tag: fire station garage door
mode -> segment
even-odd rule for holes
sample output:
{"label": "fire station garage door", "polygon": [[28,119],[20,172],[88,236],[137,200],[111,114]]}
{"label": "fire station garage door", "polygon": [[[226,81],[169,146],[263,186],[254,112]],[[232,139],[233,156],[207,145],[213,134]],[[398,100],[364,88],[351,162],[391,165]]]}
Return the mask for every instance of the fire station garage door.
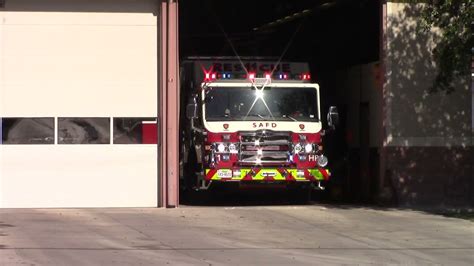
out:
{"label": "fire station garage door", "polygon": [[0,207],[157,207],[157,152],[156,137],[157,97],[157,28],[158,0],[98,0],[94,1],[72,0],[9,0],[0,11],[0,114],[2,121],[2,143],[0,147]]}

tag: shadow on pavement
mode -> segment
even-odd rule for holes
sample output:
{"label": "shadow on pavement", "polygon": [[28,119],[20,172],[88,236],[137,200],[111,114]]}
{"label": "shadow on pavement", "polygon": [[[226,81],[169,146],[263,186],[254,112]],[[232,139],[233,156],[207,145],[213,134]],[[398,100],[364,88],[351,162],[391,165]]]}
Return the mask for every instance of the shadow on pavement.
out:
{"label": "shadow on pavement", "polygon": [[283,189],[263,189],[241,190],[228,188],[228,189],[201,191],[189,193],[183,193],[181,200],[181,206],[226,207],[265,206],[321,206],[330,209],[368,209],[380,211],[413,211],[453,218],[462,219],[474,222],[474,208],[469,207],[459,208],[440,206],[436,207],[428,206],[413,206],[401,207],[390,204],[381,205],[381,204],[361,202],[355,202],[345,199],[332,197],[328,191],[312,191],[311,198],[307,201],[301,201],[290,192]]}

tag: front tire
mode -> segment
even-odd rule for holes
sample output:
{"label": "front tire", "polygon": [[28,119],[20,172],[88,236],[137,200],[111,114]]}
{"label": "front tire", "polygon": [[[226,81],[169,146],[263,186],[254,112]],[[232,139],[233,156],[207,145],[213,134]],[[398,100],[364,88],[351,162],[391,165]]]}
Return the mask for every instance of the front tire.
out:
{"label": "front tire", "polygon": [[288,192],[288,199],[291,205],[292,204],[304,205],[309,204],[309,203],[311,199],[311,188],[312,187],[304,185],[306,186],[298,186],[289,188],[287,192]]}

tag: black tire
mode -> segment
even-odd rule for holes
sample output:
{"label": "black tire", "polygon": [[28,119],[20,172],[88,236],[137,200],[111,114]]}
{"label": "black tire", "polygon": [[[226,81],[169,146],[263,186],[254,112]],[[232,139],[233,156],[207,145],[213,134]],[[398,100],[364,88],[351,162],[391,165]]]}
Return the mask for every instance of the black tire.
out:
{"label": "black tire", "polygon": [[289,188],[287,192],[288,192],[288,199],[290,203],[290,204],[305,205],[310,203],[311,199],[311,188],[308,186],[299,186],[297,187]]}
{"label": "black tire", "polygon": [[187,190],[185,193],[186,197],[185,195],[186,201],[183,203],[193,206],[204,206],[208,205],[211,201],[211,197],[209,191],[205,190]]}

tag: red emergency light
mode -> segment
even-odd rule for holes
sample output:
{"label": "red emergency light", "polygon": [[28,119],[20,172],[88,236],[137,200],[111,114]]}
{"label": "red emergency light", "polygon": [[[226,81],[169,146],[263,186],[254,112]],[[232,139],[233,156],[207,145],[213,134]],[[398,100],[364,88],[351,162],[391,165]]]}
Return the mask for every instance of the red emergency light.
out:
{"label": "red emergency light", "polygon": [[217,78],[217,74],[212,72],[204,72],[204,81],[207,82],[214,80]]}
{"label": "red emergency light", "polygon": [[[248,72],[247,74],[239,75],[235,75],[228,73],[212,72],[212,70],[208,72],[204,70],[204,80],[205,82],[209,82],[214,81],[218,79],[244,78],[246,78],[249,80],[254,81],[257,79],[257,73],[253,72]],[[287,73],[283,73],[281,72],[277,74],[274,76],[278,79],[282,80],[297,79],[305,81],[310,81],[311,79],[311,74],[309,73],[303,73],[296,75],[292,75]],[[272,74],[267,72],[263,74],[263,76],[266,80],[271,80],[272,78]]]}

